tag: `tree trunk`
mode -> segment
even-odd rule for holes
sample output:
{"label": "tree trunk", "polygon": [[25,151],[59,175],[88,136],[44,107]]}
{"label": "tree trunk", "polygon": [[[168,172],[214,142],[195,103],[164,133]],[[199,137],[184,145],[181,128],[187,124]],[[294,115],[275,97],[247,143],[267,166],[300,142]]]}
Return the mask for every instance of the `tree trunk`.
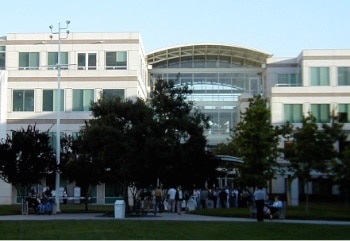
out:
{"label": "tree trunk", "polygon": [[308,212],[309,210],[309,185],[307,184],[309,184],[307,180],[306,185],[306,200],[305,211]]}

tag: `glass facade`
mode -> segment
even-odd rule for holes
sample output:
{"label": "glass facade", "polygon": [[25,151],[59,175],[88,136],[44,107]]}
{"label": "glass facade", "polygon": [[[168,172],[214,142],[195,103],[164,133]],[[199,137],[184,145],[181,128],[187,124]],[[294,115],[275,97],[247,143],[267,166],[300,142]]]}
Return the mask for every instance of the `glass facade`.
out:
{"label": "glass facade", "polygon": [[[167,80],[173,80],[176,85],[188,85],[192,92],[188,99],[194,102],[195,107],[208,116],[210,116],[210,129],[206,132],[208,139],[209,145],[215,145],[222,142],[226,142],[231,130],[239,121],[241,95],[252,97],[261,93],[262,89],[262,80],[261,78],[263,70],[260,63],[249,61],[243,58],[238,58],[237,53],[241,54],[243,50],[240,48],[238,53],[232,48],[226,46],[186,46],[182,48],[169,49],[168,52],[160,51],[157,55],[149,56],[148,62],[152,64],[150,75],[151,87],[158,77]],[[178,52],[179,56],[174,55]],[[259,59],[258,53],[256,58]]]}

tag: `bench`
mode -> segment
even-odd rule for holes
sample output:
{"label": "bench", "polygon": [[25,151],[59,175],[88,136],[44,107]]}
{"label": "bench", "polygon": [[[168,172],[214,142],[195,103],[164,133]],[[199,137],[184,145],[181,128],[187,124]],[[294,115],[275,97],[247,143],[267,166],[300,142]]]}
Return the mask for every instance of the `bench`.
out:
{"label": "bench", "polygon": [[[282,201],[283,205],[283,207],[278,209],[278,211],[274,213],[273,217],[277,217],[279,219],[285,219],[286,213],[286,206],[287,206],[285,201]],[[257,213],[257,209],[256,208],[255,203],[249,207],[250,214],[250,218],[256,218]],[[268,215],[267,217],[269,217]],[[265,215],[266,217],[266,214]]]}
{"label": "bench", "polygon": [[28,197],[24,200],[23,198],[22,200],[22,215],[27,215],[29,214],[29,210],[34,210],[32,211],[36,214],[38,210],[38,204],[39,204],[36,198]]}

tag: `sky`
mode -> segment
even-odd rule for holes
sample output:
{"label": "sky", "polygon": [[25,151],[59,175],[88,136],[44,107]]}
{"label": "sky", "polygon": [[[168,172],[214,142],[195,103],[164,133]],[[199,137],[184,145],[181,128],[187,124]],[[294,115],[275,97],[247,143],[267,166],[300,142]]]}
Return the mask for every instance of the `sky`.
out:
{"label": "sky", "polygon": [[54,25],[54,30],[58,28],[58,23],[64,26],[67,19],[71,21],[69,28],[70,32],[140,32],[146,53],[169,47],[185,44],[210,43],[236,45],[262,51],[271,54],[275,57],[296,57],[305,49],[350,49],[350,0],[202,0],[95,0],[62,0],[58,1],[36,0],[11,0],[1,2],[0,25],[0,36],[4,36],[9,33],[50,33],[49,25]]}

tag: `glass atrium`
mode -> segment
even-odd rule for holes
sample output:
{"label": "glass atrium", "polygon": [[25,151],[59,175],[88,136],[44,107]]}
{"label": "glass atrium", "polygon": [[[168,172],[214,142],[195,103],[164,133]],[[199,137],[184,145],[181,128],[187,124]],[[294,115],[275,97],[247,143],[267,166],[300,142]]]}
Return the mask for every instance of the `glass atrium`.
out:
{"label": "glass atrium", "polygon": [[147,55],[148,65],[152,66],[149,71],[150,75],[150,86],[158,78],[175,81],[175,84],[183,85],[187,84],[193,92],[189,99],[194,101],[196,108],[200,109],[202,113],[210,116],[210,123],[211,127],[207,132],[209,146],[214,146],[222,142],[226,142],[231,129],[239,122],[240,105],[242,101],[241,95],[252,97],[262,92],[262,81],[261,76],[264,71],[263,67],[269,54],[254,50],[235,46],[209,44],[199,44],[174,47],[157,51]]}

